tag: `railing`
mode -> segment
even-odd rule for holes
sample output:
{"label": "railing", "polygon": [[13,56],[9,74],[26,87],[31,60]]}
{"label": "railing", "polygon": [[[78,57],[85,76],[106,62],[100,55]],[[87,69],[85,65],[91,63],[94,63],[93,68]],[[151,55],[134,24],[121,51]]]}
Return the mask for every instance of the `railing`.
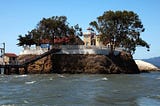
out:
{"label": "railing", "polygon": [[[107,46],[98,46],[90,45],[92,46],[80,45],[62,45],[58,47],[61,48],[63,50],[73,50],[77,49],[81,50],[86,49],[90,49],[101,50],[105,50],[103,49],[108,50],[112,49],[111,48]],[[114,49],[116,50],[114,51],[121,51],[124,49],[120,47],[118,47]]]}
{"label": "railing", "polygon": [[[55,47],[53,48],[59,48],[63,50],[95,50],[96,51],[101,50],[105,50],[110,51],[111,50],[110,47],[106,46],[98,46],[90,45],[92,46],[80,45],[55,45],[52,47],[51,48]],[[42,48],[39,46],[35,46],[37,47],[33,47],[29,48],[29,47],[24,48],[23,52],[19,53],[22,54],[34,54],[39,55],[44,53],[48,51],[48,48]],[[124,49],[122,48],[116,48],[115,51],[121,51]]]}
{"label": "railing", "polygon": [[20,54],[20,55],[27,54],[34,54],[38,55],[43,54],[43,53],[48,51],[48,48],[42,48],[39,46],[35,46],[37,47],[24,47],[24,49]]}
{"label": "railing", "polygon": [[90,45],[92,46],[80,45],[63,45],[59,46],[61,49],[66,50],[79,49],[110,49],[108,47],[104,46],[98,46]]}

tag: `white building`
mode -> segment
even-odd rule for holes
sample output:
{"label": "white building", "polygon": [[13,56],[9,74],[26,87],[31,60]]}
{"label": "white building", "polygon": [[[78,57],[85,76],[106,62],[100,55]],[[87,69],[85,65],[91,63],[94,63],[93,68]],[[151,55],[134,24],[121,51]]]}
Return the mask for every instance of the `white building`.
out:
{"label": "white building", "polygon": [[[84,39],[83,37],[83,41],[82,41],[84,45],[59,45],[59,48],[61,48],[61,52],[57,53],[60,54],[102,54],[106,55],[109,54],[110,50],[109,46],[111,45],[107,44],[105,47],[103,44],[100,40],[100,36],[97,36],[95,32],[90,28],[86,29],[88,30],[87,32],[83,33]],[[45,43],[43,47],[41,46],[33,46],[31,47],[25,46],[23,51],[19,54],[22,55],[29,54],[33,54],[38,55],[43,54],[43,53],[48,51],[48,46],[45,47]],[[116,48],[115,53],[116,54],[117,54],[123,49],[117,48]]]}

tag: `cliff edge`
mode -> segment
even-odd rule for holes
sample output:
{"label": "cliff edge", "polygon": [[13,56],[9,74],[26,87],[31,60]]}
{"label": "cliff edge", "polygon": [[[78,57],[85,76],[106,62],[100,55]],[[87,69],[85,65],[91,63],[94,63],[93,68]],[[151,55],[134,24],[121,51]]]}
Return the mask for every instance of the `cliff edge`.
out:
{"label": "cliff edge", "polygon": [[[72,73],[70,74],[78,73],[82,73],[101,74],[114,74],[127,73],[131,74],[140,73],[140,72],[136,64],[131,55],[124,52],[121,52],[120,54],[116,56],[114,55],[107,55],[89,54],[55,54],[49,55],[31,64],[29,64],[28,69],[28,73],[31,74],[50,73]],[[20,56],[24,59],[26,57],[24,56]],[[20,73],[24,73],[22,69]],[[28,55],[27,58],[29,58]],[[32,57],[33,59],[33,56]]]}
{"label": "cliff edge", "polygon": [[89,73],[96,74],[94,73],[103,74],[113,74],[128,73],[132,74],[134,73],[138,73],[140,72],[135,62],[132,58],[132,56],[124,52],[121,52],[120,54],[116,56],[114,55],[106,55],[88,54],[83,54],[85,55],[77,54],[57,54],[52,56],[53,64],[53,72],[58,73]]}

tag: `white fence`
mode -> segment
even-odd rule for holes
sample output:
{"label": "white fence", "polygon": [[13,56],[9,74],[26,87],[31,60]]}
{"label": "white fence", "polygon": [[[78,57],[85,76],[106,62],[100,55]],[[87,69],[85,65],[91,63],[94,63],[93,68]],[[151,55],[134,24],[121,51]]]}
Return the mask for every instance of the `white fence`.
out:
{"label": "white fence", "polygon": [[[93,46],[77,45],[58,45],[57,47],[62,49],[61,51],[56,54],[101,54],[108,55],[110,51],[110,48],[109,48],[105,46]],[[28,48],[30,47],[25,47],[24,49],[20,54],[20,55],[25,54],[37,54],[35,55],[43,54],[43,53],[48,51],[48,48],[42,48],[39,46],[35,46],[37,47],[32,47]],[[115,55],[119,54],[119,51],[122,51],[122,48],[116,48],[115,53],[114,51]]]}
{"label": "white fence", "polygon": [[[78,45],[61,45],[59,48],[63,49],[58,53],[56,54],[99,54],[108,55],[110,52],[110,48],[109,48],[105,46],[92,46]],[[116,48],[116,50],[114,52],[115,55],[118,55],[121,50],[122,52],[122,49],[120,48]]]}
{"label": "white fence", "polygon": [[38,55],[43,54],[43,53],[48,51],[48,48],[42,48],[39,46],[35,46],[37,47],[24,47],[24,49],[21,53],[20,51],[20,55],[31,54],[33,54]]}

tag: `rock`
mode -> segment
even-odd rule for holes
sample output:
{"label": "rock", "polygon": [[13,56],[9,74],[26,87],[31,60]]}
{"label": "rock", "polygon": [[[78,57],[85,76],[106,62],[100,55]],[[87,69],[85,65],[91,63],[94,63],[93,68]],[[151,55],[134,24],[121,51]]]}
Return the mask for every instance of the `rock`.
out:
{"label": "rock", "polygon": [[139,70],[135,62],[132,58],[133,57],[125,53],[120,53],[120,54],[116,56],[114,55],[107,55],[89,54],[55,54],[52,60],[54,60],[53,65],[53,69],[55,73],[89,73],[96,74],[94,73],[101,74],[113,74],[128,73],[132,74],[139,73]]}
{"label": "rock", "polygon": [[159,68],[150,63],[140,60],[135,60],[136,63],[140,71],[143,72],[157,71],[159,70]]}
{"label": "rock", "polygon": [[[29,64],[28,69],[28,73],[31,74],[50,73],[67,73],[71,74],[80,73],[101,74],[117,74],[124,73],[131,74],[140,73],[140,72],[136,64],[131,55],[126,53],[127,52],[122,52],[115,56],[114,54],[107,55],[89,54],[53,54],[45,57],[31,64]],[[20,59],[21,60],[22,60],[33,56],[21,56]],[[22,69],[20,73],[24,73],[24,69],[23,71]]]}

